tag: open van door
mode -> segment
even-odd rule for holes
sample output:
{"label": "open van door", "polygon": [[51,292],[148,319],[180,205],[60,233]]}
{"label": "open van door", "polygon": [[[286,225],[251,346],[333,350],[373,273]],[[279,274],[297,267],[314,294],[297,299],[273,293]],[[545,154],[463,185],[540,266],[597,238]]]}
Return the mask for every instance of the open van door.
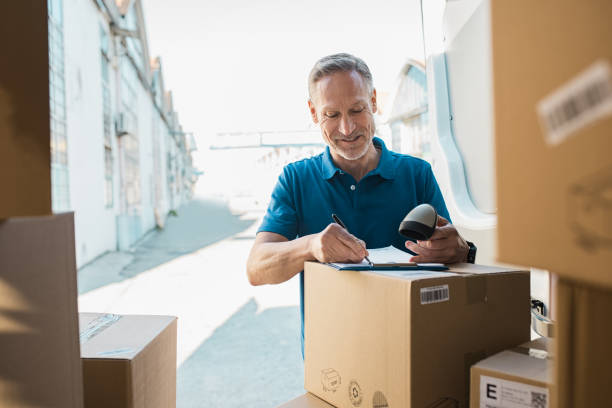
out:
{"label": "open van door", "polygon": [[[494,125],[490,0],[421,0],[421,5],[427,85],[431,158],[432,167],[441,189],[454,224],[465,239],[474,242],[478,248],[477,262],[483,264],[497,264],[497,215],[495,175]],[[550,285],[548,272],[532,269],[531,287],[532,297],[541,300],[541,311],[546,313],[550,307]]]}

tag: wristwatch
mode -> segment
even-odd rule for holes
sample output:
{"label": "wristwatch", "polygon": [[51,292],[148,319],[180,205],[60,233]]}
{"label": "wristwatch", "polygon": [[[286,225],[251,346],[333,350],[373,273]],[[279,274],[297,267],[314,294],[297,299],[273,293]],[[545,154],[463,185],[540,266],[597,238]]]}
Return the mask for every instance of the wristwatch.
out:
{"label": "wristwatch", "polygon": [[477,247],[476,248],[475,244],[469,241],[466,241],[467,245],[468,243],[469,248],[466,261],[467,263],[471,263],[473,264],[475,263]]}

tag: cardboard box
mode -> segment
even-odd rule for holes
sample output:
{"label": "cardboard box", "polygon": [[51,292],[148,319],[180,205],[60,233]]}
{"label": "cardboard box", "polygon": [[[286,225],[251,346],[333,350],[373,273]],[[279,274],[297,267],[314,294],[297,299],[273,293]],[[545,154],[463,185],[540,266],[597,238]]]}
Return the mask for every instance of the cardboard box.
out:
{"label": "cardboard box", "polygon": [[550,270],[572,279],[612,287],[612,145],[612,46],[612,2],[605,0],[578,2],[574,0],[516,1],[491,1],[491,15],[498,221],[498,258],[505,263],[527,265]]}
{"label": "cardboard box", "polygon": [[48,23],[47,2],[38,0],[0,1],[0,15],[3,19],[0,29],[0,47],[2,53],[0,68],[0,185],[2,189],[0,203],[0,219],[20,216],[51,215],[51,178],[49,74]]}
{"label": "cardboard box", "polygon": [[163,408],[176,406],[176,368],[177,326],[175,317],[162,316],[119,315],[92,313],[79,313],[85,408],[109,407],[118,408]]}
{"label": "cardboard box", "polygon": [[557,286],[557,347],[555,353],[555,373],[554,378],[557,388],[553,396],[556,403],[555,407],[560,408],[595,407],[607,407],[612,405],[610,394],[612,387],[612,376],[610,369],[612,362],[612,325],[609,320],[612,315],[612,291],[592,287],[560,279]]}
{"label": "cardboard box", "polygon": [[340,271],[323,264],[307,262],[305,266],[305,389],[333,405],[341,407],[394,407],[411,408],[468,406],[470,366],[485,357],[528,341],[530,336],[529,273],[525,271],[467,264],[453,265],[449,272],[413,271],[386,271],[374,272]]}
{"label": "cardboard box", "polygon": [[531,407],[546,408],[551,407],[550,402],[552,387],[552,378],[553,372],[551,355],[549,351],[551,340],[543,337],[523,344],[517,347],[500,352],[477,363],[471,369],[470,408],[500,408]]}
{"label": "cardboard box", "polygon": [[79,356],[76,271],[73,213],[65,213],[46,217],[14,218],[0,221],[0,406],[8,407],[83,407],[81,362]]}
{"label": "cardboard box", "polygon": [[333,406],[329,404],[317,397],[310,393],[306,393],[290,401],[279,406],[278,408],[333,408]]}

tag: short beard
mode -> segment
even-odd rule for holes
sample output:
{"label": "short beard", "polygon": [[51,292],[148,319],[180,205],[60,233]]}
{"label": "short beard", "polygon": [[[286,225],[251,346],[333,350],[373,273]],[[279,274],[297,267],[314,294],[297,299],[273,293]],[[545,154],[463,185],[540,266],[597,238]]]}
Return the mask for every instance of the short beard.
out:
{"label": "short beard", "polygon": [[351,161],[358,160],[364,157],[367,153],[369,149],[373,139],[375,135],[375,123],[372,121],[371,125],[361,137],[366,137],[366,134],[371,136],[369,142],[365,145],[363,150],[357,154],[349,156],[342,151],[338,148],[334,148],[335,152],[340,156],[346,160]]}
{"label": "short beard", "polygon": [[362,151],[357,154],[348,155],[343,151],[338,148],[334,149],[337,154],[346,160],[351,161],[358,160],[365,156],[367,153],[370,147],[370,142],[365,145]]}

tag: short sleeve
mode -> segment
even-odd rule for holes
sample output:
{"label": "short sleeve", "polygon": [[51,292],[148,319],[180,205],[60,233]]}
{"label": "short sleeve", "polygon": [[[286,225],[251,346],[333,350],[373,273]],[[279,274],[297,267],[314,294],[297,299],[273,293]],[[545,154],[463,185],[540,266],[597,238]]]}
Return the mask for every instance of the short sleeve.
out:
{"label": "short sleeve", "polygon": [[439,215],[445,218],[452,223],[451,219],[442,194],[429,163],[425,162],[423,170],[424,173],[423,178],[425,180],[421,198],[422,202],[431,204],[435,208]]}
{"label": "short sleeve", "polygon": [[270,203],[264,216],[262,223],[257,232],[273,232],[284,236],[289,240],[296,238],[298,229],[298,222],[296,209],[293,192],[294,188],[294,179],[289,168],[287,166],[283,169],[283,173],[280,175],[272,193]]}

